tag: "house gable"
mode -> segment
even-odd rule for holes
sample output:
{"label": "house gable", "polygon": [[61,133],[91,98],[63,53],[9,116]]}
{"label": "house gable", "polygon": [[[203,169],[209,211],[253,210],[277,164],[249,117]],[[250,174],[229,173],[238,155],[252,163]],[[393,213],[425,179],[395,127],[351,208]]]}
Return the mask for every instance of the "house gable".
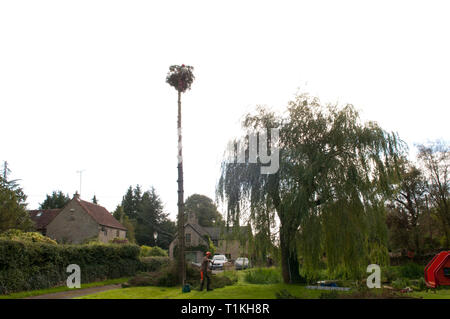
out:
{"label": "house gable", "polygon": [[51,222],[47,226],[47,236],[60,242],[71,243],[81,243],[88,239],[98,238],[100,225],[82,208],[76,200],[71,200]]}

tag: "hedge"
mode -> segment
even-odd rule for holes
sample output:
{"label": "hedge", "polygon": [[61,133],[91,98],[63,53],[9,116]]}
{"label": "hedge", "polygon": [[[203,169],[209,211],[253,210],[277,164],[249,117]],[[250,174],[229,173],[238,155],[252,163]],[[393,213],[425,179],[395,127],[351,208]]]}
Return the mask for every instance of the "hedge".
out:
{"label": "hedge", "polygon": [[43,243],[32,243],[0,239],[0,294],[38,289],[44,289],[66,284],[67,277],[71,274],[66,272],[68,264],[76,264],[80,266],[81,272],[81,282],[85,283],[134,275],[138,272],[147,270],[147,265],[139,260],[140,249],[137,245],[121,244],[73,245],[55,245]]}

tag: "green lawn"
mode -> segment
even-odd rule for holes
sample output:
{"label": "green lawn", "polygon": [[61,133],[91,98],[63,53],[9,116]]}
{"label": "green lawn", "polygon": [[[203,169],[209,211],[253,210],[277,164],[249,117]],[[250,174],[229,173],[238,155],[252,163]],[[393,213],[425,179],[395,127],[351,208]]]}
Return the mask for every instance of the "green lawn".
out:
{"label": "green lawn", "polygon": [[[240,278],[239,282],[234,285],[216,289],[210,292],[193,290],[189,293],[181,293],[181,287],[156,287],[152,286],[146,287],[138,287],[115,289],[84,296],[77,299],[274,299],[276,292],[285,289],[291,294],[299,298],[308,299],[317,299],[321,294],[329,291],[308,289],[303,285],[273,284],[250,284],[246,283]],[[405,294],[405,296],[427,299],[450,299],[450,289],[440,289],[435,291],[433,290],[416,292]],[[376,293],[382,293],[380,289],[373,292]],[[339,294],[344,294],[348,292],[339,292]]]}
{"label": "green lawn", "polygon": [[[0,295],[0,299],[18,299],[35,296],[60,292],[74,290],[65,286],[61,286],[47,289],[36,290],[20,292],[4,295]],[[127,282],[131,278],[127,277],[122,278],[113,279],[97,282],[88,283],[84,284],[81,284],[81,289],[86,288],[96,287],[115,284],[119,284]]]}
{"label": "green lawn", "polygon": [[301,298],[318,298],[322,291],[306,289],[304,285],[272,284],[268,285],[239,283],[232,286],[228,286],[208,292],[204,290],[202,292],[193,290],[189,293],[181,293],[181,287],[139,287],[116,289],[97,293],[81,297],[78,299],[275,299],[275,293],[282,289],[288,290],[291,294]]}
{"label": "green lawn", "polygon": [[448,288],[443,288],[436,290],[421,291],[409,293],[408,295],[410,295],[414,297],[426,299],[450,299],[450,287]]}

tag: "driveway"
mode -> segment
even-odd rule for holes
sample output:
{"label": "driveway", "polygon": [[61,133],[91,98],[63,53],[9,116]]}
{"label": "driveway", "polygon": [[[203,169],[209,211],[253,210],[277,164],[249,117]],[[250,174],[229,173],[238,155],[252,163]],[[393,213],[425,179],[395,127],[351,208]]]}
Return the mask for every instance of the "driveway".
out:
{"label": "driveway", "polygon": [[87,288],[81,289],[75,289],[67,291],[60,292],[42,295],[28,297],[23,299],[70,299],[83,296],[86,295],[104,291],[121,288],[121,284],[114,284],[112,285],[108,285],[104,286]]}

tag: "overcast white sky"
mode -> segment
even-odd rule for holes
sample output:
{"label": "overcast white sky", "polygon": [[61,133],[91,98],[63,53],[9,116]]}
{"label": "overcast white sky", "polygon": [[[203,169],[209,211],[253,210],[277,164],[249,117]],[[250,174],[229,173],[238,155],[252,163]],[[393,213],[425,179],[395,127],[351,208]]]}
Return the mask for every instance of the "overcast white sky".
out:
{"label": "overcast white sky", "polygon": [[164,82],[170,64],[194,65],[196,78],[191,91],[183,95],[183,120],[185,197],[198,192],[213,198],[223,152],[229,139],[236,135],[241,116],[260,103],[281,110],[299,89],[320,97],[325,102],[353,103],[364,119],[377,120],[385,129],[397,131],[408,144],[441,138],[449,139],[450,25],[448,1],[158,1],[0,1],[0,161],[7,160],[28,196],[29,208],[36,208],[52,190],[60,190],[71,195],[80,187],[77,171],[83,169],[82,198],[90,200],[95,193],[101,204],[112,211],[119,203],[129,185],[141,184],[145,190],[154,185],[172,219],[176,217],[177,185],[176,91]]}

